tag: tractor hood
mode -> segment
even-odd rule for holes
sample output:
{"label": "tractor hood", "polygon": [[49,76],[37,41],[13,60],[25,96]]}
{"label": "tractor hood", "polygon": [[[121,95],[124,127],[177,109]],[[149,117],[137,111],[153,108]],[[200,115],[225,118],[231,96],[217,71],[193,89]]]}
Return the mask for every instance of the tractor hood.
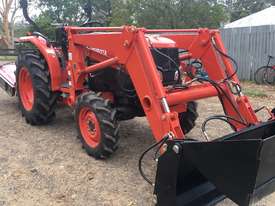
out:
{"label": "tractor hood", "polygon": [[149,45],[149,47],[160,48],[177,48],[176,42],[168,38],[159,36],[160,35],[147,35],[145,36],[147,41]]}

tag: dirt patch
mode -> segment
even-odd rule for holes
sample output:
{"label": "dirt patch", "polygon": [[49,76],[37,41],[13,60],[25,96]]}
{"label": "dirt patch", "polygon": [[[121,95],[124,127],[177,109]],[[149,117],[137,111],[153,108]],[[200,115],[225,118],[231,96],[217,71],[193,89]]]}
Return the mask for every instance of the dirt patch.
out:
{"label": "dirt patch", "polygon": [[[122,123],[120,132],[121,140],[119,149],[113,157],[106,161],[97,161],[90,157],[82,150],[80,142],[76,137],[76,132],[74,120],[69,109],[60,107],[57,112],[57,119],[48,126],[32,127],[26,124],[17,107],[17,100],[0,91],[0,202],[0,206],[45,205],[70,205],[81,206],[85,205],[98,206],[143,206],[152,205],[152,188],[145,183],[139,174],[137,165],[139,156],[154,140],[147,122],[143,117]],[[187,136],[191,138],[202,138],[200,126],[204,119],[213,114],[222,114],[222,109],[216,98],[199,101],[200,118],[195,129]],[[261,90],[269,95],[264,98],[251,97],[251,102],[257,108],[264,104],[270,107],[274,106],[275,95],[274,88],[265,86],[261,87],[246,82],[243,87]],[[209,125],[210,135],[214,138],[226,132],[225,126],[221,122],[221,126]],[[153,177],[155,167],[152,158],[147,157],[145,165],[147,173]],[[275,195],[271,195],[256,205],[273,206],[275,201]],[[231,201],[227,200],[218,205],[234,205]]]}

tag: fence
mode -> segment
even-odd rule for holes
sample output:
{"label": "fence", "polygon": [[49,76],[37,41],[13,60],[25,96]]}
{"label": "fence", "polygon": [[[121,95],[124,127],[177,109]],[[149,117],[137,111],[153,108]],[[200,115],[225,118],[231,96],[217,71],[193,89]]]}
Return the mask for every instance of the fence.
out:
{"label": "fence", "polygon": [[[254,72],[260,67],[267,64],[268,59],[268,55],[275,56],[275,26],[271,26],[248,27],[244,28],[236,28],[222,29],[221,31],[223,40],[226,47],[230,56],[231,56],[237,61],[239,66],[239,70],[238,74],[240,79],[245,80],[254,80]],[[275,65],[275,60],[273,62]]]}

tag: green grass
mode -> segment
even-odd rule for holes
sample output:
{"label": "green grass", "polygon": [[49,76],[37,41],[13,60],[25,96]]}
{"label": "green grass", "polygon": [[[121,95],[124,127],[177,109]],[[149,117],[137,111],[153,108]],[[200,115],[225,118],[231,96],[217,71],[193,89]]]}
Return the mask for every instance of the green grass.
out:
{"label": "green grass", "polygon": [[0,56],[0,61],[15,61],[16,59],[16,57],[14,56]]}
{"label": "green grass", "polygon": [[255,89],[244,89],[244,91],[243,91],[245,95],[252,97],[255,97],[264,98],[269,96],[265,93],[259,90]]}
{"label": "green grass", "polygon": [[255,81],[247,80],[241,80],[241,83],[255,83]]}

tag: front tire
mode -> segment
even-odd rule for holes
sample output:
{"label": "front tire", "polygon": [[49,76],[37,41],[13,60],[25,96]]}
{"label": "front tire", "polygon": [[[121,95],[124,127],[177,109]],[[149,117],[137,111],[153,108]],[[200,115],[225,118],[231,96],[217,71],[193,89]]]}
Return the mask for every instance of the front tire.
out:
{"label": "front tire", "polygon": [[50,76],[46,62],[42,56],[34,52],[28,52],[19,54],[16,64],[17,67],[16,72],[17,92],[19,101],[19,107],[22,113],[26,120],[26,122],[32,125],[40,125],[45,124],[51,121],[55,116],[55,110],[57,95],[51,91],[50,82]]}
{"label": "front tire", "polygon": [[76,107],[76,119],[78,134],[78,136],[80,139],[86,152],[97,159],[105,159],[111,156],[115,152],[118,147],[118,142],[119,138],[118,134],[119,130],[119,125],[116,118],[116,110],[111,108],[110,101],[101,97],[92,92],[88,92],[81,95],[78,99]]}

